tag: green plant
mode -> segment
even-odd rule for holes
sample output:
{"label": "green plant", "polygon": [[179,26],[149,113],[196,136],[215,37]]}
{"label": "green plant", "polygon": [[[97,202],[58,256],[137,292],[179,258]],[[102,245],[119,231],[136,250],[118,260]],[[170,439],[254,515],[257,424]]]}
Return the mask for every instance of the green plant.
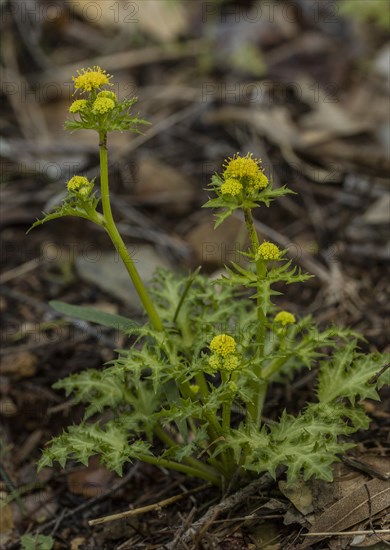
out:
{"label": "green plant", "polygon": [[54,544],[54,540],[51,536],[47,536],[39,534],[37,535],[26,534],[21,537],[21,546],[22,550],[51,550]]}
{"label": "green plant", "polygon": [[358,21],[367,22],[373,22],[384,29],[389,29],[390,6],[389,3],[383,0],[342,0],[340,3],[340,12],[341,14],[350,16]]}
{"label": "green plant", "polygon": [[[123,464],[136,459],[186,473],[219,486],[265,472],[274,475],[285,468],[290,482],[303,473],[305,479],[315,476],[327,480],[332,480],[332,465],[339,455],[355,445],[345,437],[370,423],[360,403],[364,398],[378,399],[377,389],[389,380],[388,372],[380,372],[386,358],[378,353],[362,354],[358,350],[359,335],[348,329],[334,326],[320,331],[310,316],[297,320],[291,312],[280,311],[273,302],[282,284],[304,283],[310,276],[300,272],[274,243],[258,241],[252,210],[290,192],[287,188],[274,189],[262,170],[260,162],[248,154],[227,159],[221,175],[215,175],[210,185],[211,198],[204,207],[217,210],[217,226],[238,209],[243,212],[251,246],[243,255],[247,260],[246,267],[233,263],[219,280],[212,281],[196,272],[185,278],[164,270],[158,270],[148,291],[144,287],[115,225],[110,209],[106,145],[107,131],[115,129],[134,129],[141,120],[130,116],[129,109],[135,100],[120,102],[111,91],[99,91],[110,84],[110,76],[97,67],[82,72],[75,80],[76,87],[86,94],[87,99],[76,100],[69,109],[79,117],[66,125],[72,129],[93,129],[98,132],[101,151],[101,213],[93,182],[76,175],[68,183],[68,194],[62,206],[34,225],[65,215],[82,216],[105,229],[123,260],[144,304],[149,320],[142,326],[128,319],[56,302],[52,305],[59,311],[117,328],[137,338],[131,349],[118,349],[118,356],[103,370],[87,370],[59,381],[54,386],[86,404],[85,419],[51,441],[38,464],[42,467],[58,461],[63,467],[70,458],[86,464],[90,456],[98,454],[107,467],[121,474]],[[315,367],[318,374],[315,400],[296,416],[280,411],[279,421],[270,423],[262,417],[270,384],[274,382],[288,383],[293,375]]]}

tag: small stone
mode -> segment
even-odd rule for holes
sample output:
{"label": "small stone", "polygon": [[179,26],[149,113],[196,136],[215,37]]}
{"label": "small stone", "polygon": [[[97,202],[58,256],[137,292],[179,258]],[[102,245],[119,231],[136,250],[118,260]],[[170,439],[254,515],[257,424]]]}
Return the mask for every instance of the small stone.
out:
{"label": "small stone", "polygon": [[71,543],[70,550],[78,550],[85,545],[87,541],[86,540],[84,537],[79,536],[75,538],[71,541]]}
{"label": "small stone", "polygon": [[194,264],[199,266],[199,264],[213,266],[227,265],[231,262],[242,263],[243,259],[242,251],[246,250],[242,237],[243,222],[234,218],[229,218],[222,223],[217,229],[214,229],[214,222],[209,219],[200,223],[187,234],[186,239],[192,247],[195,253]]}
{"label": "small stone", "polygon": [[153,205],[159,205],[170,213],[179,214],[181,215],[189,211],[195,195],[195,187],[186,175],[175,168],[159,161],[149,158],[145,158],[138,161],[137,182],[135,190],[136,196],[147,203]]}
{"label": "small stone", "polygon": [[13,401],[7,396],[5,397],[0,398],[0,415],[6,417],[11,417],[16,416],[16,415],[18,411],[17,407]]}
{"label": "small stone", "polygon": [[[142,310],[141,302],[121,259],[116,252],[105,252],[96,254],[94,258],[83,255],[79,255],[75,260],[76,269],[81,279],[94,284],[107,293],[125,303],[133,307],[133,309],[138,311]],[[128,246],[128,250],[140,275],[142,281],[146,284],[150,281],[155,271],[159,267],[170,268],[167,260],[158,255],[154,248],[148,245],[133,245],[133,247]]]}
{"label": "small stone", "polygon": [[37,356],[28,351],[24,351],[16,354],[10,354],[2,357],[0,361],[0,374],[11,376],[17,378],[26,378],[36,376],[38,359]]}

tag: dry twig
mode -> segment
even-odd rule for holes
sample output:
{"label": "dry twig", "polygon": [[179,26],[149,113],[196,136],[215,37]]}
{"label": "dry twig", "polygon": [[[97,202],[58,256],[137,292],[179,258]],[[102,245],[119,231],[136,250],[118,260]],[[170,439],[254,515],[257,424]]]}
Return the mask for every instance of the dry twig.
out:
{"label": "dry twig", "polygon": [[106,516],[88,521],[88,524],[91,526],[99,525],[105,523],[138,515],[143,514],[150,511],[158,511],[162,508],[180,500],[190,495],[201,491],[206,488],[210,486],[208,483],[201,486],[191,490],[168,498],[156,503],[119,513]]}
{"label": "dry twig", "polygon": [[[236,506],[240,504],[257,492],[265,489],[269,487],[273,480],[269,474],[265,474],[260,479],[256,480],[241,490],[223,500],[214,506],[209,508],[207,512],[188,529],[182,534],[181,542],[185,543],[190,541],[206,527],[215,520],[218,515],[229,511]],[[176,537],[173,541],[165,546],[167,550],[172,550],[175,548],[174,544]]]}

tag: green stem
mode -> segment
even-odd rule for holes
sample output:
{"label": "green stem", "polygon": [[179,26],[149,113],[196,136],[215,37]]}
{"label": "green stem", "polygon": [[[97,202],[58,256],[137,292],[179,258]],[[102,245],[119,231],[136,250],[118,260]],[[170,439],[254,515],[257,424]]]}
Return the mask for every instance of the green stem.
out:
{"label": "green stem", "polygon": [[[207,474],[214,475],[214,471],[209,467],[205,464],[199,460],[193,457],[183,457],[183,462],[192,467],[201,470]],[[162,427],[157,425],[154,429],[155,433],[160,440],[171,448],[177,446],[176,442],[164,431]]]}
{"label": "green stem", "polygon": [[100,162],[101,195],[104,219],[105,221],[105,228],[122,260],[127,270],[144,307],[154,328],[159,331],[163,331],[163,325],[150,297],[144,286],[137,270],[120,235],[113,218],[111,208],[109,192],[108,171],[107,134],[108,133],[102,130],[99,134]]}
{"label": "green stem", "polygon": [[[262,306],[261,297],[257,296],[257,315],[259,323],[258,334],[259,356],[263,355],[265,335],[265,328],[266,318]],[[251,211],[248,207],[247,209],[243,209],[245,221],[252,247],[253,254],[257,253],[259,246],[259,242]],[[259,260],[255,263],[258,280],[258,287],[260,282],[264,277],[266,269],[263,261]]]}
{"label": "green stem", "polygon": [[279,358],[274,361],[264,369],[263,368],[263,373],[262,373],[265,380],[267,380],[281,368],[287,361],[290,357],[290,355],[287,356]]}
{"label": "green stem", "polygon": [[[232,400],[231,398],[228,402],[224,402],[222,405],[222,431],[224,432],[230,428],[231,410]],[[230,373],[222,372],[221,374],[222,382],[223,384],[227,384],[229,382],[230,378]]]}
{"label": "green stem", "polygon": [[188,279],[185,287],[178,304],[175,311],[173,319],[173,323],[176,323],[179,314],[182,306],[187,295],[190,289],[201,269],[200,265]]}
{"label": "green stem", "polygon": [[164,467],[168,469],[172,469],[186,474],[191,477],[197,477],[205,480],[217,486],[222,486],[222,481],[220,477],[216,475],[210,474],[196,468],[183,464],[178,463],[167,459],[159,458],[149,455],[140,454],[138,456],[139,460],[155,465]]}
{"label": "green stem", "polygon": [[[208,429],[210,437],[214,440],[218,439],[221,433],[221,427],[216,417],[215,419],[210,413],[204,412],[204,415],[207,420],[209,424],[209,429]],[[207,400],[209,393],[209,391],[205,377],[203,372],[198,372],[195,376],[196,383],[199,385],[199,390],[202,397],[203,401]]]}
{"label": "green stem", "polygon": [[[252,418],[256,425],[260,426],[263,407],[267,388],[267,384],[262,379],[261,360],[264,355],[264,349],[266,330],[266,316],[263,310],[263,305],[259,294],[257,297],[257,316],[258,322],[257,345],[257,360],[254,370],[257,380],[255,391],[257,396],[256,402],[248,406],[248,412]],[[253,219],[252,213],[250,208],[244,208],[243,210],[245,221],[252,247],[253,254],[257,253],[259,246],[259,242]],[[266,266],[262,260],[257,260],[256,267],[258,286],[258,295],[259,293],[259,288],[266,274]]]}

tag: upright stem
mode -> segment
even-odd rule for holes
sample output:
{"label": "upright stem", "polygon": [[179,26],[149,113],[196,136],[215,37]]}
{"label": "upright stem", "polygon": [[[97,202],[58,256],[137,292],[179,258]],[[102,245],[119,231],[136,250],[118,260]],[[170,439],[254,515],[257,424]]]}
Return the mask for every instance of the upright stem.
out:
{"label": "upright stem", "polygon": [[[263,354],[265,334],[265,326],[266,318],[263,311],[261,297],[257,296],[257,315],[259,323],[258,332],[259,355],[262,356]],[[252,215],[250,208],[243,210],[246,224],[252,246],[253,252],[255,254],[259,247],[259,242]],[[258,287],[261,279],[265,276],[265,267],[262,261],[258,260],[256,263],[256,269],[258,280]]]}
{"label": "upright stem", "polygon": [[[223,432],[230,429],[231,413],[231,407],[233,399],[233,398],[222,404],[222,428]],[[221,375],[222,383],[225,384],[229,383],[230,377],[230,373],[224,372],[222,370]]]}
{"label": "upright stem", "polygon": [[[221,427],[217,418],[212,416],[211,414],[204,411],[204,415],[209,424],[208,431],[211,439],[216,440],[220,436],[221,432]],[[205,377],[203,373],[201,371],[195,375],[196,382],[199,387],[200,393],[204,401],[206,401],[209,395],[209,391]]]}
{"label": "upright stem", "polygon": [[[266,329],[266,316],[263,310],[261,298],[258,294],[257,299],[257,309],[258,329],[257,336],[258,354],[257,352],[258,359],[255,370],[257,381],[256,393],[257,399],[253,405],[248,407],[248,411],[256,425],[260,425],[263,406],[267,389],[267,383],[262,379],[261,364],[261,359],[264,354],[264,348]],[[256,254],[259,247],[259,242],[252,215],[250,208],[243,209],[245,221],[254,254]],[[262,280],[266,273],[266,268],[263,261],[260,260],[256,261],[256,268],[258,284],[258,291]]]}
{"label": "upright stem", "polygon": [[163,326],[160,318],[155,308],[151,299],[144,286],[137,270],[133,262],[115,224],[112,214],[109,194],[108,171],[107,138],[107,133],[102,130],[99,134],[100,162],[101,196],[105,224],[105,228],[122,260],[127,270],[144,307],[154,328],[159,331],[163,331]]}

